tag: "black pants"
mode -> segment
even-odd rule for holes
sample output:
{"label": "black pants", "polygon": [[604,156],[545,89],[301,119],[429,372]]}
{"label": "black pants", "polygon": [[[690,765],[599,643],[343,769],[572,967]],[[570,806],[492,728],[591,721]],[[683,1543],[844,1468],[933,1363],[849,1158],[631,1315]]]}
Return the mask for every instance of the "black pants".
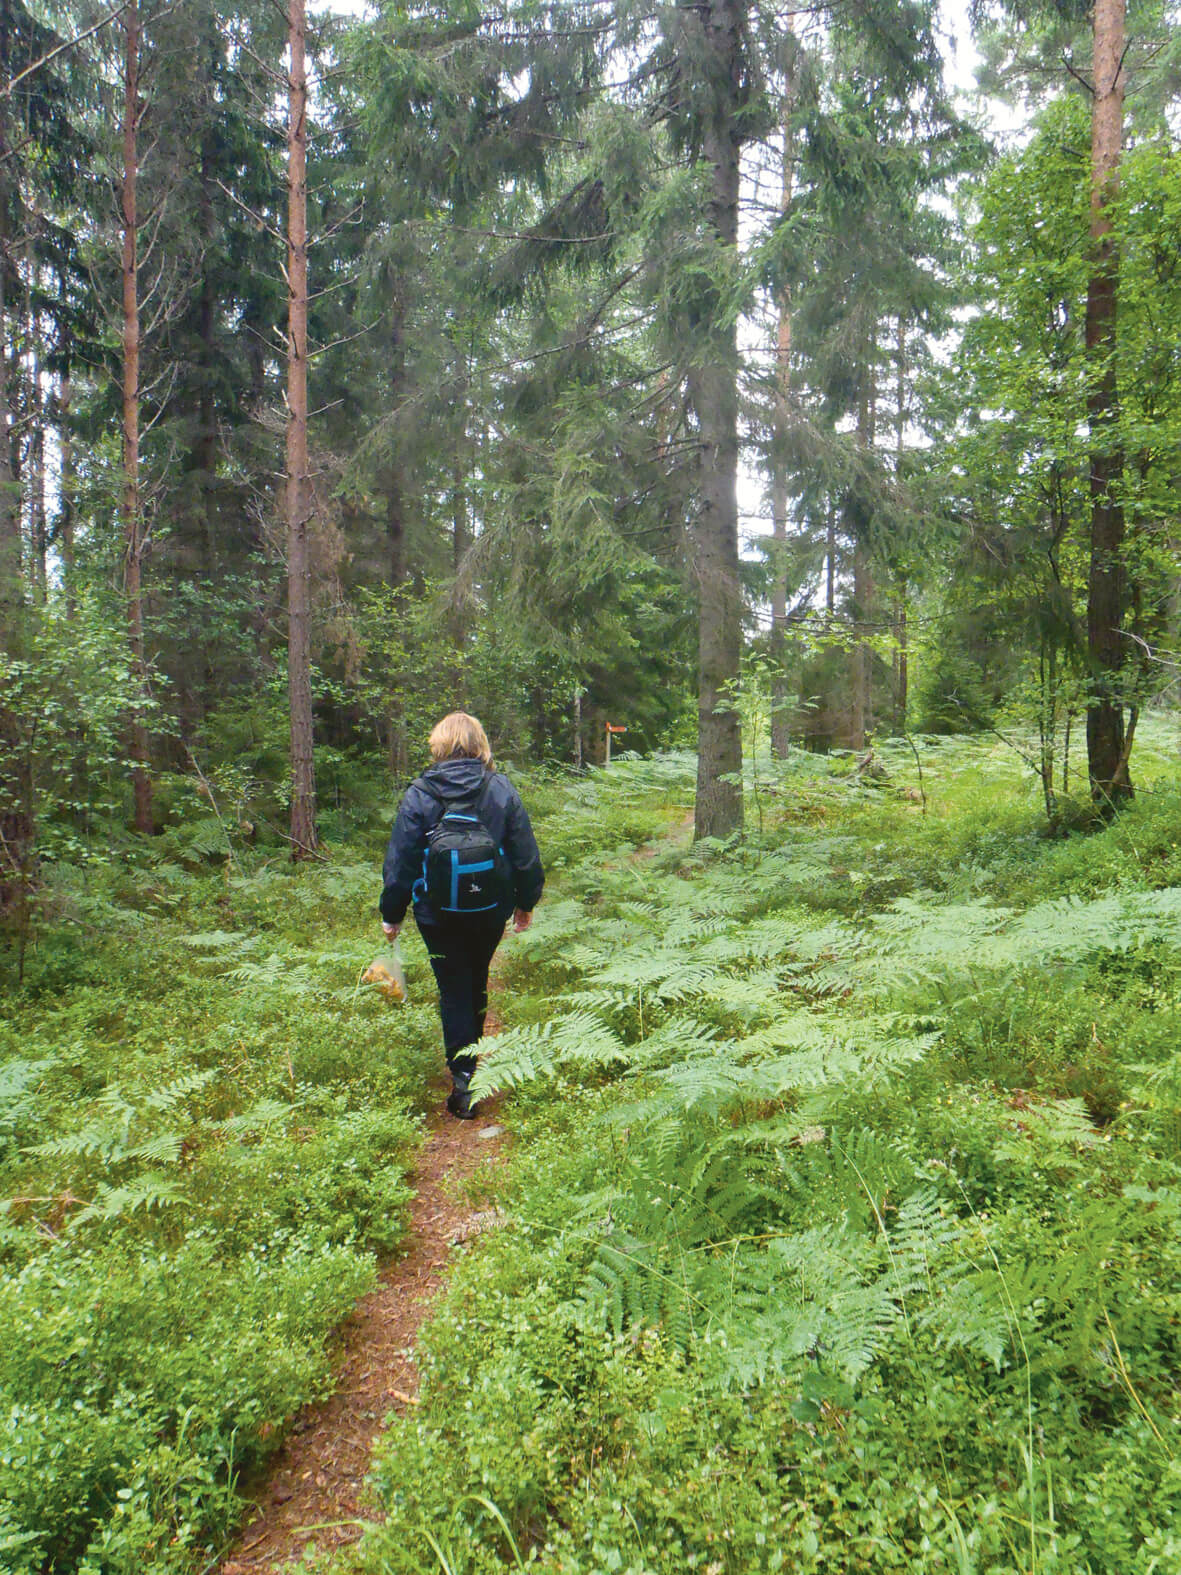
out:
{"label": "black pants", "polygon": [[448,1067],[456,1081],[465,1087],[476,1066],[476,1054],[462,1054],[467,1047],[474,1046],[482,1036],[487,1006],[488,976],[491,960],[504,932],[506,917],[502,912],[489,915],[449,919],[430,924],[416,920],[426,945],[439,990],[444,1046]]}

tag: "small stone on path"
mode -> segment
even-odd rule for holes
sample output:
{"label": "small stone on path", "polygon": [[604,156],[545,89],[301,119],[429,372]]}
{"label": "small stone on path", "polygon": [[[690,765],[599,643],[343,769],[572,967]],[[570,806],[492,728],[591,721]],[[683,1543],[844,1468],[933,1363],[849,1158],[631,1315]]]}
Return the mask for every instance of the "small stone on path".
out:
{"label": "small stone on path", "polygon": [[492,1139],[501,1135],[505,1129],[499,1125],[493,1125],[482,1129],[478,1132],[477,1137],[482,1140]]}

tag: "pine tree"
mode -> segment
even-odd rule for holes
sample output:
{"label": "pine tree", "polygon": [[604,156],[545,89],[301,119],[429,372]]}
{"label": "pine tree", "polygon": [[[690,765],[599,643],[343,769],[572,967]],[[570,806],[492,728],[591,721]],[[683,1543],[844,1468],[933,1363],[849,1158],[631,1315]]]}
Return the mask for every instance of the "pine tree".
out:
{"label": "pine tree", "polygon": [[308,531],[311,508],[309,481],[307,367],[308,361],[308,250],[306,165],[308,110],[303,0],[288,0],[288,86],[287,175],[288,199],[286,280],[288,288],[287,361],[286,517],[288,596],[288,660],[292,785],[290,833],[293,859],[302,859],[315,850],[317,841],[310,658]]}
{"label": "pine tree", "polygon": [[1094,76],[1091,124],[1091,219],[1092,267],[1086,305],[1086,345],[1090,367],[1089,389],[1091,526],[1087,634],[1093,691],[1087,711],[1088,766],[1093,797],[1109,807],[1132,795],[1128,761],[1135,728],[1136,709],[1126,730],[1120,680],[1126,657],[1127,638],[1124,627],[1129,601],[1124,550],[1125,518],[1121,495],[1124,464],[1118,423],[1117,346],[1118,255],[1111,212],[1117,195],[1123,131],[1125,0],[1094,0],[1092,15]]}
{"label": "pine tree", "polygon": [[979,142],[954,116],[944,96],[928,22],[906,62],[878,56],[880,42],[847,28],[834,30],[828,57],[814,66],[817,87],[801,136],[798,187],[778,240],[776,272],[792,286],[797,393],[796,486],[805,523],[825,541],[827,614],[838,614],[838,586],[845,581],[844,632],[833,624],[825,636],[853,646],[847,663],[832,649],[805,671],[805,687],[819,690],[819,707],[806,726],[819,740],[862,749],[873,726],[881,679],[876,637],[891,622],[877,583],[913,553],[905,544],[915,516],[901,481],[897,409],[888,449],[881,410],[904,398],[908,340],[897,324],[911,324],[911,346],[922,332],[938,333],[948,325],[948,223],[934,208],[931,197],[978,154]]}
{"label": "pine tree", "polygon": [[[47,317],[62,335],[69,320],[69,307],[43,295],[40,277],[46,258],[61,265],[62,248],[53,234],[55,215],[76,190],[86,144],[78,125],[76,81],[60,58],[61,37],[17,0],[0,0],[0,667],[13,662],[16,673],[27,656],[37,569],[43,562],[45,525],[44,494],[45,413],[40,390],[46,358],[41,340],[41,321]],[[24,906],[36,867],[36,809],[28,738],[18,714],[0,693],[0,915]],[[28,498],[28,541],[23,530],[24,482],[33,481]],[[20,464],[22,427],[31,465]],[[24,347],[31,365],[22,371],[18,349]]]}
{"label": "pine tree", "polygon": [[[139,132],[143,110],[140,88],[142,60],[142,29],[138,0],[129,0],[122,20],[125,42],[123,69],[122,156],[120,207],[122,235],[122,505],[124,544],[124,581],[133,672],[142,690],[147,684],[142,580],[145,537],[141,497],[140,454],[140,365],[141,343],[139,259]],[[136,830],[147,835],[154,830],[148,737],[145,718],[138,710],[131,722],[131,756]]]}

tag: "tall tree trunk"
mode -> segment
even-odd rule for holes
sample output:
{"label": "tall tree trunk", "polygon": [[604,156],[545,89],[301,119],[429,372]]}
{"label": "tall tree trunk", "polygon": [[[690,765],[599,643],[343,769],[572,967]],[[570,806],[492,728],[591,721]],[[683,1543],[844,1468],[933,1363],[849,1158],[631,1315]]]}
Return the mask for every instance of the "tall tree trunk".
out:
{"label": "tall tree trunk", "polygon": [[404,583],[407,576],[407,565],[405,539],[405,498],[400,466],[394,464],[387,467],[385,478],[386,516],[386,530],[389,576],[391,586],[396,587]]}
{"label": "tall tree trunk", "polygon": [[[22,552],[19,494],[12,459],[12,429],[9,406],[7,333],[0,345],[0,598],[6,603],[23,602],[23,588],[21,584]],[[0,253],[0,324],[7,327],[4,322],[3,257]]]}
{"label": "tall tree trunk", "polygon": [[29,425],[28,460],[29,579],[32,598],[43,606],[47,599],[47,541],[45,452],[45,406],[42,382],[42,346],[39,320],[34,304],[30,302],[28,331],[29,341],[29,373],[28,396]]}
{"label": "tall tree trunk", "polygon": [[849,739],[849,747],[860,750],[865,747],[867,733],[873,726],[872,703],[872,651],[867,641],[867,622],[871,607],[874,588],[866,545],[859,539],[853,546],[853,611],[855,638],[853,652]]}
{"label": "tall tree trunk", "polygon": [[[452,485],[452,547],[453,575],[459,576],[470,542],[470,533],[468,521],[468,500],[462,450],[457,446],[456,455],[453,462]],[[460,634],[460,644],[464,643]]]}
{"label": "tall tree trunk", "polygon": [[[867,733],[873,728],[872,693],[873,652],[868,640],[872,625],[874,584],[870,567],[869,544],[866,538],[868,523],[856,498],[851,496],[847,503],[848,533],[853,539],[853,595],[852,614],[854,631],[849,722],[847,745],[854,749],[864,749]],[[863,382],[858,407],[856,435],[859,454],[867,457],[875,439],[875,413],[872,387],[873,369],[873,343],[866,348],[862,371]]]}
{"label": "tall tree trunk", "polygon": [[149,767],[149,740],[143,708],[147,689],[142,584],[142,566],[145,546],[139,472],[140,328],[138,293],[138,223],[137,200],[140,99],[139,85],[142,33],[138,0],[130,0],[124,15],[125,43],[123,125],[123,166],[121,200],[122,234],[123,379],[122,394],[124,579],[132,670],[136,681],[137,701],[131,722],[130,739],[136,830],[147,835],[153,832],[153,793]]}
{"label": "tall tree trunk", "polygon": [[[71,418],[72,392],[69,366],[71,350],[67,347],[65,357],[66,365],[57,395],[57,410],[59,457],[58,511],[55,532],[60,548],[62,580],[67,616],[72,621],[78,614],[78,579],[75,534],[76,467]],[[89,761],[84,727],[80,719],[74,730],[76,747],[72,763],[77,824],[87,833],[90,827]]]}
{"label": "tall tree trunk", "polygon": [[1101,805],[1112,806],[1132,795],[1120,681],[1125,658],[1125,637],[1120,633],[1128,598],[1123,551],[1126,521],[1119,498],[1124,462],[1118,439],[1118,391],[1116,373],[1118,248],[1111,217],[1111,205],[1117,193],[1123,123],[1125,0],[1093,0],[1094,67],[1091,157],[1091,222],[1092,266],[1086,309],[1086,344],[1089,366],[1091,541],[1087,622],[1091,694],[1087,717],[1088,764],[1092,796]]}
{"label": "tall tree trunk", "polygon": [[288,192],[287,279],[288,288],[286,480],[290,745],[292,770],[291,835],[292,859],[301,860],[317,847],[313,738],[313,710],[310,665],[310,574],[308,540],[310,501],[308,450],[307,337],[308,302],[306,149],[307,131],[307,99],[304,0],[289,0],[288,25],[289,69],[288,86],[287,174]]}
{"label": "tall tree trunk", "polygon": [[68,617],[73,618],[77,610],[77,574],[75,536],[75,493],[76,479],[73,438],[70,422],[72,398],[70,373],[67,369],[62,378],[58,396],[59,434],[59,507],[56,533],[60,544],[63,586]]}
{"label": "tall tree trunk", "polygon": [[[390,404],[396,414],[391,438],[392,450],[382,473],[381,482],[386,504],[385,520],[389,585],[395,589],[404,584],[408,576],[406,541],[406,492],[402,459],[405,418],[403,407],[407,400],[404,279],[398,271],[391,271],[386,280],[390,317],[388,366]],[[410,753],[406,727],[403,688],[396,684],[390,690],[388,713],[388,759],[391,773],[396,780],[404,778],[408,772]]]}
{"label": "tall tree trunk", "polygon": [[[894,625],[894,723],[896,732],[906,732],[908,699],[908,577],[904,568],[896,571],[896,601]],[[907,346],[905,315],[899,314],[897,335],[897,371],[895,427],[895,481],[901,487],[905,445]]]}
{"label": "tall tree trunk", "polygon": [[826,520],[826,541],[825,608],[827,617],[831,621],[835,613],[835,587],[837,550],[836,531],[836,513],[835,506],[830,499],[827,505]]}
{"label": "tall tree trunk", "polygon": [[[738,708],[741,654],[741,615],[737,515],[738,406],[737,391],[738,357],[736,323],[718,320],[722,303],[710,299],[701,321],[704,354],[690,370],[689,387],[698,423],[701,471],[700,508],[695,530],[695,568],[699,594],[698,774],[695,814],[695,837],[725,836],[742,826],[742,741]],[[719,273],[728,276],[737,247],[741,132],[737,107],[740,89],[740,14],[735,0],[708,0],[698,13],[705,32],[706,76],[719,100],[707,117],[703,139],[703,156],[712,173],[708,223],[719,251]]]}
{"label": "tall tree trunk", "polygon": [[[8,147],[6,103],[0,99],[0,652],[17,658],[24,654],[26,596],[22,573],[20,494],[13,459],[14,424],[10,407],[9,346],[12,342],[6,298],[9,253],[6,222],[9,202],[8,189],[13,156]],[[31,811],[31,775],[21,719],[0,702],[0,918],[14,922],[23,931],[27,913],[28,885],[35,855],[35,829]]]}
{"label": "tall tree trunk", "polygon": [[904,575],[899,580],[895,619],[895,709],[894,722],[896,733],[906,732],[907,719],[909,675],[907,581]]}
{"label": "tall tree trunk", "polygon": [[[200,386],[197,410],[197,425],[189,457],[189,470],[195,482],[195,522],[201,538],[205,573],[215,572],[218,567],[218,537],[216,513],[218,448],[218,420],[213,380],[218,354],[216,339],[216,284],[206,266],[197,307],[197,336],[199,344]],[[207,246],[211,243],[214,230],[212,203],[203,178],[201,207],[203,232]]]}
{"label": "tall tree trunk", "polygon": [[384,472],[383,485],[386,501],[386,534],[390,585],[396,589],[407,577],[405,492],[402,459],[404,417],[400,413],[406,394],[405,305],[402,278],[396,273],[390,281],[389,377],[391,406],[396,413],[393,436],[393,451]]}
{"label": "tall tree trunk", "polygon": [[[792,332],[790,287],[785,283],[779,295],[776,355],[777,385],[776,453],[773,462],[772,487],[772,535],[776,555],[772,591],[771,654],[773,665],[770,741],[773,755],[783,759],[789,754],[791,731],[785,668],[787,652],[786,625],[787,599],[786,572],[783,560],[786,550],[788,487],[783,449],[786,437],[787,407],[790,394]],[[780,212],[785,217],[792,201],[794,144],[792,120],[795,96],[794,74],[789,67],[783,98],[783,162]]]}
{"label": "tall tree trunk", "polygon": [[199,192],[199,217],[203,248],[202,281],[198,307],[198,336],[200,344],[201,381],[196,439],[193,447],[192,464],[198,475],[210,567],[214,566],[217,543],[215,511],[218,453],[218,420],[213,380],[219,354],[216,339],[217,315],[217,284],[213,274],[212,255],[217,232],[217,221],[214,203],[214,189],[217,177],[216,152],[212,137],[206,135],[202,144]]}
{"label": "tall tree trunk", "polygon": [[6,297],[7,273],[9,257],[6,230],[8,200],[6,167],[11,157],[7,149],[4,104],[0,101],[0,605],[7,607],[22,601],[20,503],[13,459],[14,422],[10,405],[9,350],[13,337],[10,333]]}
{"label": "tall tree trunk", "polygon": [[[0,702],[0,919],[15,919],[19,927],[27,910],[27,890],[34,853],[34,827],[29,796],[30,772],[21,719]],[[9,336],[5,307],[5,272],[7,257],[0,228],[0,337],[0,651],[9,656],[23,655],[25,604],[22,564],[19,495],[13,469],[7,369]],[[2,129],[0,125],[0,155],[3,151]],[[6,201],[0,183],[0,204]],[[0,206],[0,225],[5,209]]]}
{"label": "tall tree trunk", "polygon": [[452,574],[458,581],[472,537],[469,515],[470,503],[467,484],[467,475],[472,463],[469,420],[470,371],[466,356],[457,350],[454,381],[452,388],[452,406],[460,416],[452,463]]}
{"label": "tall tree trunk", "polygon": [[[457,690],[461,681],[462,665],[460,661],[466,649],[470,597],[462,582],[464,563],[470,545],[469,504],[467,484],[467,436],[466,432],[458,435],[452,465],[452,572],[453,578],[450,613],[451,635],[456,654],[455,677]],[[458,398],[462,402],[464,396],[461,389]]]}

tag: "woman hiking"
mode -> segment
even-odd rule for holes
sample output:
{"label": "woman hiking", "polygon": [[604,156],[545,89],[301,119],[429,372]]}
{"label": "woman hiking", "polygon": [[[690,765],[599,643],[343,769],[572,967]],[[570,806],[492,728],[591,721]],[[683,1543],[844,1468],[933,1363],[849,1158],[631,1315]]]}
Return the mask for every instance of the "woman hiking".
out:
{"label": "woman hiking", "polygon": [[489,966],[511,913],[516,931],[527,930],[544,885],[544,872],[529,817],[514,786],[495,769],[487,736],[478,719],[461,711],[445,716],[429,734],[432,765],[406,789],[384,860],[380,911],[387,939],[395,940],[410,902],[438,984],[445,1052],[453,1086],[446,1103],[449,1112],[462,1120],[475,1116],[468,1092],[486,1014]]}

